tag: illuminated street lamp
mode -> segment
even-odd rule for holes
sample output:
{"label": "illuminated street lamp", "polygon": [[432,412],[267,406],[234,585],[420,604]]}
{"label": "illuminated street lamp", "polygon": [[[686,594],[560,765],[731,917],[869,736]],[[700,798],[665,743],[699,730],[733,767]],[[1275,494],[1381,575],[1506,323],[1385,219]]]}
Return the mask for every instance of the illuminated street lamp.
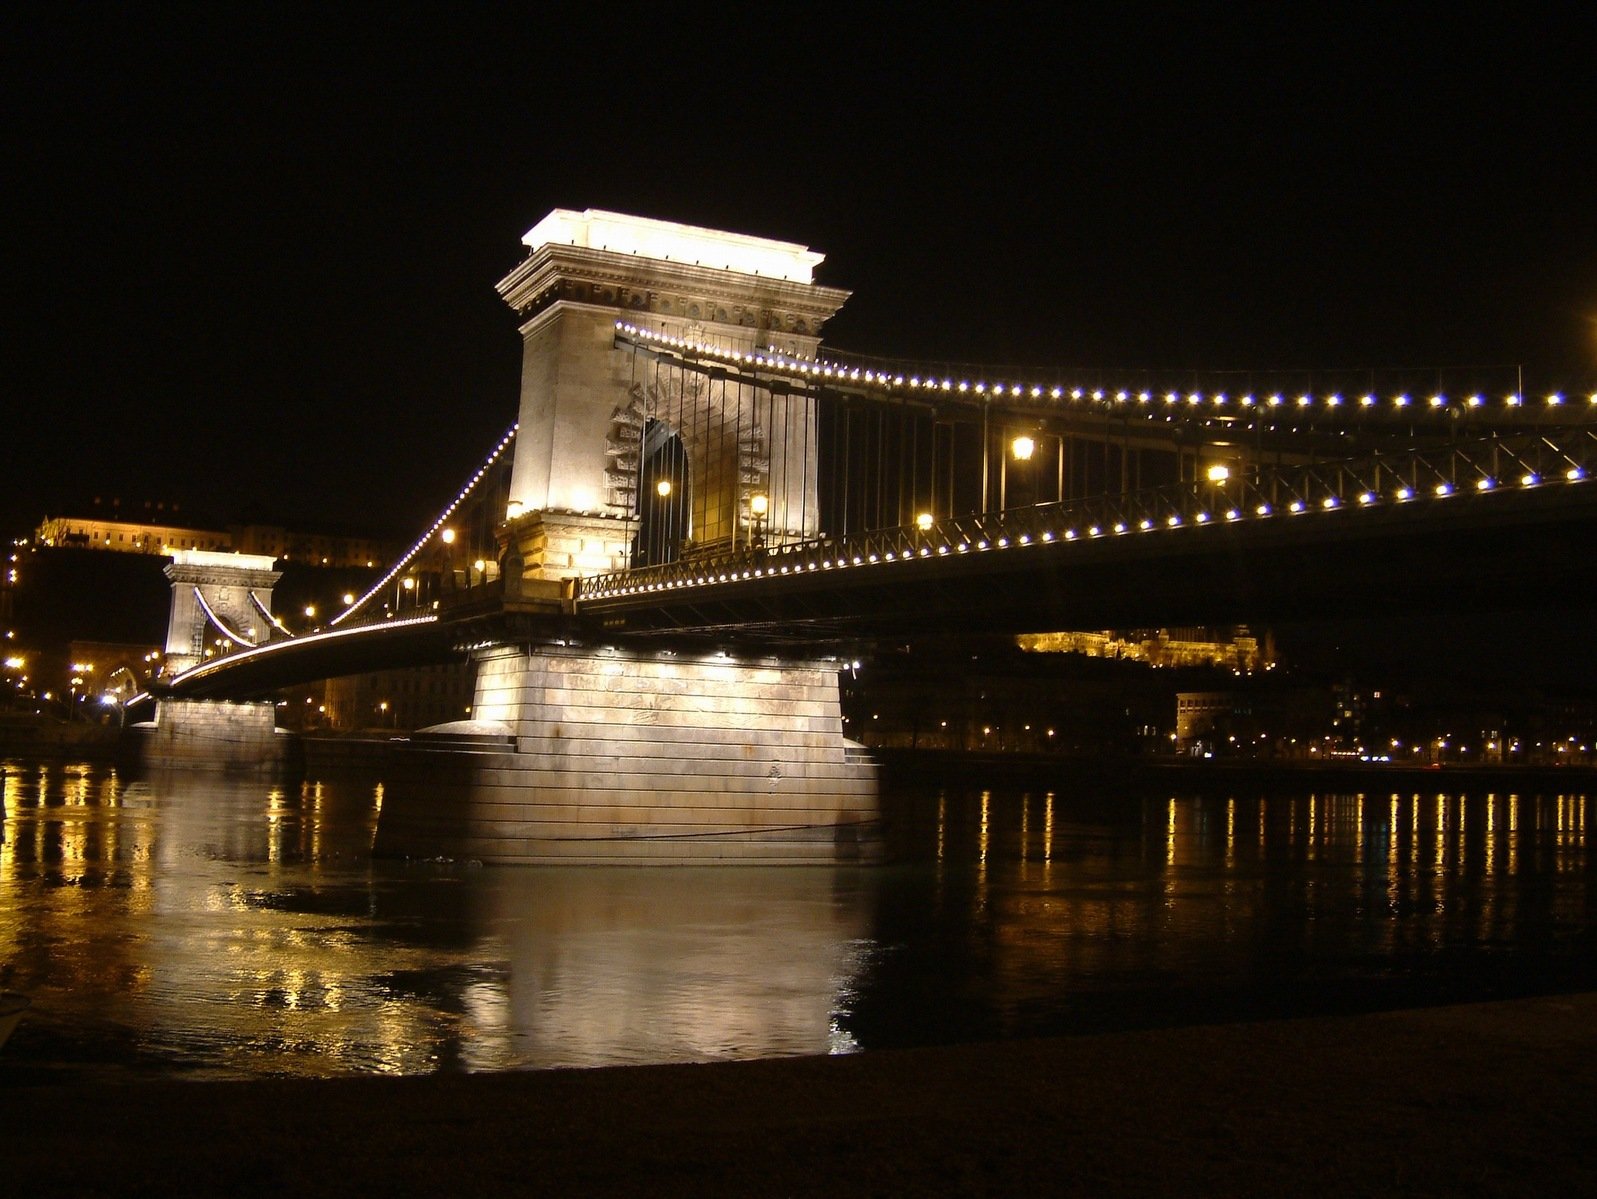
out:
{"label": "illuminated street lamp", "polygon": [[125,708],[121,698],[114,692],[108,691],[101,694],[100,701],[102,707],[114,710],[117,716],[118,728],[125,727]]}
{"label": "illuminated street lamp", "polygon": [[932,514],[928,512],[922,512],[916,516],[916,525],[919,530],[923,532],[931,531],[934,521]]}
{"label": "illuminated street lamp", "polygon": [[764,522],[767,516],[769,508],[769,497],[761,492],[750,497],[750,506],[752,529],[751,545],[755,548],[762,548],[764,543],[762,531]]}
{"label": "illuminated street lamp", "polygon": [[1209,482],[1217,484],[1226,482],[1230,476],[1229,467],[1223,464],[1210,465],[1205,475]]}
{"label": "illuminated street lamp", "polygon": [[655,488],[657,495],[662,499],[669,497],[672,491],[672,484],[670,479],[666,478],[662,478],[657,481]]}
{"label": "illuminated street lamp", "polygon": [[1008,507],[1007,489],[1008,485],[1008,462],[1011,457],[1018,465],[1029,463],[1032,459],[1036,449],[1036,440],[1028,434],[1021,434],[1013,438],[1009,444],[1009,455],[1000,457],[999,486],[999,508],[1003,509]]}
{"label": "illuminated street lamp", "polygon": [[[443,587],[453,590],[455,585],[452,548],[457,538],[456,531],[451,527],[446,527],[440,531],[439,540],[442,548],[439,552],[437,574],[435,582],[435,593],[438,588]],[[434,605],[436,608],[438,601],[435,597]]]}
{"label": "illuminated street lamp", "polygon": [[[69,681],[70,685],[69,696],[70,701],[69,716],[76,720],[79,705],[86,697],[87,681],[86,676],[92,673],[94,669],[94,664],[77,662],[71,665],[72,674]],[[84,688],[84,693],[80,694],[80,688]]]}

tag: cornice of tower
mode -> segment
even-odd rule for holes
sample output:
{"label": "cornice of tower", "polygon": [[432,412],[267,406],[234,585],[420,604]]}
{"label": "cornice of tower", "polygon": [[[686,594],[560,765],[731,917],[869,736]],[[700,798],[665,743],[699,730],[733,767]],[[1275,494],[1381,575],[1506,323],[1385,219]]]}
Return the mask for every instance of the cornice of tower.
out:
{"label": "cornice of tower", "polygon": [[578,246],[547,244],[538,247],[496,286],[502,298],[525,322],[560,302],[597,306],[624,313],[734,326],[813,338],[849,297],[848,290],[714,267]]}

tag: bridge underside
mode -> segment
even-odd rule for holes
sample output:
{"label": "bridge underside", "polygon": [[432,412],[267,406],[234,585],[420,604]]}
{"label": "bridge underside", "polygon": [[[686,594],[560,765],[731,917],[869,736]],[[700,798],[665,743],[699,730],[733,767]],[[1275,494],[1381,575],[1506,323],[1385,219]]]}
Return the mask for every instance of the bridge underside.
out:
{"label": "bridge underside", "polygon": [[[808,659],[852,650],[859,642],[962,630],[989,634],[1204,624],[1297,622],[1416,611],[1457,612],[1586,602],[1597,590],[1597,556],[1584,551],[1597,524],[1597,487],[1577,487],[1518,497],[1506,506],[1475,495],[1388,507],[1380,511],[1306,512],[1267,520],[1132,533],[904,559],[855,567],[818,569],[579,601],[574,614],[555,606],[506,605],[424,621],[387,623],[335,637],[305,638],[250,654],[235,654],[215,670],[195,672],[167,692],[182,698],[251,698],[294,684],[367,671],[459,661],[482,646],[576,644],[663,645],[777,652]],[[785,559],[775,552],[761,561],[771,567]]]}
{"label": "bridge underside", "polygon": [[1597,522],[1597,488],[1501,506],[1473,497],[1366,512],[1307,513],[1229,525],[1163,530],[915,558],[863,567],[835,568],[589,601],[580,607],[585,620],[613,636],[658,636],[691,632],[813,642],[819,637],[895,637],[962,629],[993,633],[1312,620],[1402,610],[1464,611],[1583,600],[1597,592],[1597,557],[1583,551]]}

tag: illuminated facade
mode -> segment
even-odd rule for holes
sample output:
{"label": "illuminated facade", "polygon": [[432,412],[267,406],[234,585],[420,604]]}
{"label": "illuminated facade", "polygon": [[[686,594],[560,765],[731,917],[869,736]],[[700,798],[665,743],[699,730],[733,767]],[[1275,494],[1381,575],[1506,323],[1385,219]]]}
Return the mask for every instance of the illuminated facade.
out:
{"label": "illuminated facade", "polygon": [[1019,635],[1015,641],[1021,650],[1032,653],[1072,653],[1089,657],[1144,662],[1155,667],[1181,667],[1212,666],[1247,674],[1274,666],[1274,655],[1267,637],[1265,647],[1244,627],[1222,634],[1217,630],[1189,628],[1129,631],[1059,632]]}
{"label": "illuminated facade", "polygon": [[231,549],[229,535],[223,531],[191,528],[168,524],[137,522],[98,518],[64,517],[46,517],[34,533],[38,544],[51,547],[80,548],[144,554],[165,554],[175,549],[224,552]]}
{"label": "illuminated facade", "polygon": [[[728,351],[814,354],[823,323],[838,310],[848,293],[814,284],[813,272],[823,255],[795,244],[589,209],[554,211],[524,236],[528,256],[497,288],[519,317],[524,345],[520,418],[507,512],[518,561],[528,580],[550,580],[622,569],[633,559],[631,516],[655,496],[671,496],[673,557],[676,545],[732,547],[758,527],[768,545],[817,533],[814,415],[695,372],[640,371],[634,354],[612,352],[618,322],[625,321],[650,334],[706,341]],[[663,447],[682,457],[676,490],[639,495],[640,482],[654,483],[650,452]],[[753,500],[765,499],[757,523]]]}
{"label": "illuminated facade", "polygon": [[226,530],[195,528],[166,523],[139,522],[95,517],[46,517],[34,532],[37,543],[43,546],[161,555],[184,550],[240,553],[335,567],[373,567],[393,556],[393,546],[374,538],[294,532],[282,526],[259,524],[229,526]]}

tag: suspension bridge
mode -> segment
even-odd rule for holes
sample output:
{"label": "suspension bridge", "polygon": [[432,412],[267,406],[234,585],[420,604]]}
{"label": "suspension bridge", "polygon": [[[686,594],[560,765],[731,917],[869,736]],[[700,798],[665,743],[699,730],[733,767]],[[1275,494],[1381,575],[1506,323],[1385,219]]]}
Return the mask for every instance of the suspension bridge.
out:
{"label": "suspension bridge", "polygon": [[[1505,588],[1585,595],[1597,571],[1576,547],[1597,521],[1597,393],[1527,395],[1515,371],[1182,373],[998,371],[861,358],[822,349],[820,330],[848,294],[812,281],[821,256],[801,246],[599,212],[560,210],[526,235],[527,257],[498,287],[521,322],[524,356],[520,416],[411,547],[324,629],[294,638],[270,615],[270,563],[176,566],[168,655],[183,668],[161,682],[166,706],[258,695],[293,682],[469,655],[479,664],[472,728],[436,731],[415,792],[469,795],[454,805],[416,798],[389,840],[396,852],[439,843],[494,860],[607,860],[616,850],[666,860],[809,860],[860,844],[875,790],[869,764],[840,737],[835,658],[869,639],[962,627],[1023,631],[1270,619],[1320,610],[1453,603]],[[192,653],[212,628],[239,648],[207,662]],[[726,803],[664,802],[659,796],[701,791],[706,777]]]}

